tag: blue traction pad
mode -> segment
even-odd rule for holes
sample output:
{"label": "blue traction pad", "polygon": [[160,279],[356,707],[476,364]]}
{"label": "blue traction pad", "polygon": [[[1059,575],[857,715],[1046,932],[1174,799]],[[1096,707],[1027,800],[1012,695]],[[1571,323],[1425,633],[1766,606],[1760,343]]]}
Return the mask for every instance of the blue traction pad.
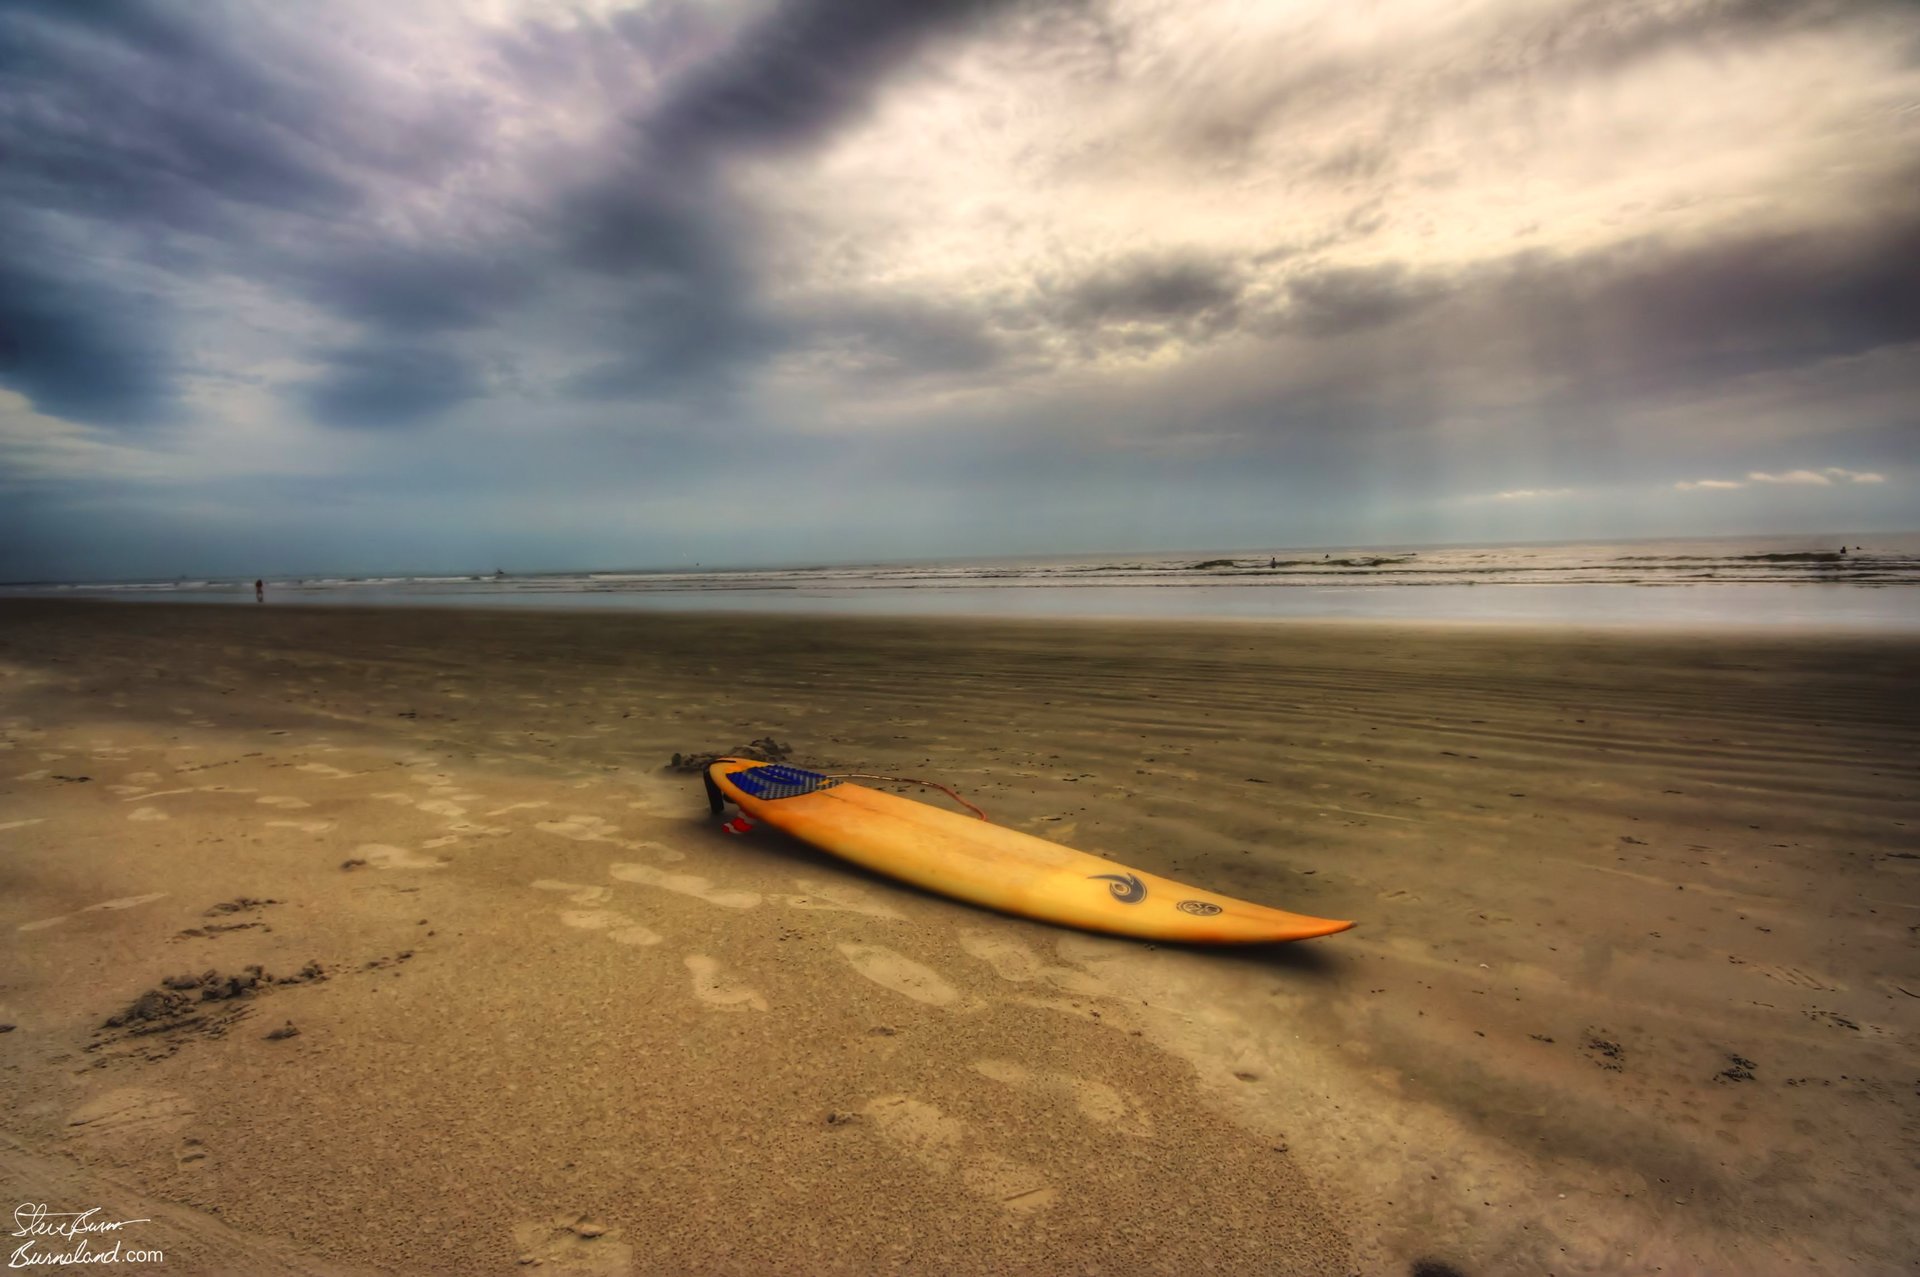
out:
{"label": "blue traction pad", "polygon": [[729,774],[727,780],[747,795],[760,799],[775,800],[797,796],[836,786],[842,782],[824,775],[789,766],[773,764]]}

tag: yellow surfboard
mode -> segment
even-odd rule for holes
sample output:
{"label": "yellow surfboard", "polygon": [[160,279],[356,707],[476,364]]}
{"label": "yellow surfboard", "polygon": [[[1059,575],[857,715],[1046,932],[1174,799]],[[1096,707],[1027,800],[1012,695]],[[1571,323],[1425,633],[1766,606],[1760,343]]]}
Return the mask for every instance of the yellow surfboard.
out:
{"label": "yellow surfboard", "polygon": [[1354,923],[1300,915],[1212,893],[976,818],[795,767],[737,759],[719,759],[707,769],[713,792],[736,804],[742,812],[829,853],[934,892],[985,907],[1061,925],[1140,938],[1199,944],[1247,944],[1297,940],[1338,933]]}

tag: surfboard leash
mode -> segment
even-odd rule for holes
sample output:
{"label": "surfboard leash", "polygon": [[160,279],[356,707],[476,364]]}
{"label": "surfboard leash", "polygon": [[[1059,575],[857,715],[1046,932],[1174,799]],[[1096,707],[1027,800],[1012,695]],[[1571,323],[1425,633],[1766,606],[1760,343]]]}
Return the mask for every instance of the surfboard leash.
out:
{"label": "surfboard leash", "polygon": [[833,773],[828,775],[832,779],[860,779],[877,780],[908,784],[940,790],[980,819],[986,822],[989,818],[981,809],[962,797],[952,789],[939,783],[912,778],[863,773]]}

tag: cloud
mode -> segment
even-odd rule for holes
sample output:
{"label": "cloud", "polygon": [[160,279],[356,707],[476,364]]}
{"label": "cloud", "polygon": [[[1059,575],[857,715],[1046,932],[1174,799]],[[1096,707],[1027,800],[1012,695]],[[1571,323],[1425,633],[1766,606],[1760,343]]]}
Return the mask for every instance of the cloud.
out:
{"label": "cloud", "polygon": [[8,446],[48,483],[80,483],[91,464],[130,483],[246,462],[267,478],[288,452],[351,495],[453,473],[477,512],[532,471],[566,492],[611,476],[736,477],[745,457],[808,456],[793,509],[834,510],[835,527],[894,527],[877,494],[916,481],[914,510],[989,511],[995,537],[1050,536],[1063,524],[1031,500],[1039,479],[1127,514],[1151,500],[1225,519],[1222,484],[1269,488],[1303,527],[1487,502],[1472,515],[1548,535],[1610,504],[1531,484],[1560,474],[1595,492],[1707,489],[1790,486],[1804,457],[1849,459],[1803,471],[1895,519],[1920,388],[1920,120],[1911,5],[1773,0],[1383,0],[1358,24],[1336,2],[1199,8],[1163,0],[765,0],[749,7],[692,0],[494,0],[482,7],[333,0],[326,20],[264,1],[0,3],[0,382],[31,406]]}
{"label": "cloud", "polygon": [[1060,322],[1077,328],[1136,322],[1179,325],[1231,319],[1242,286],[1231,263],[1194,254],[1170,254],[1159,256],[1138,255],[1106,263],[1094,271],[1063,286],[1055,298],[1054,313]]}
{"label": "cloud", "polygon": [[1576,489],[1567,487],[1547,489],[1514,489],[1468,498],[1473,501],[1492,501],[1525,502],[1556,499],[1575,495]]}
{"label": "cloud", "polygon": [[302,388],[309,408],[316,419],[332,426],[381,429],[411,425],[433,418],[453,406],[481,394],[483,381],[472,362],[446,349],[420,344],[402,345],[379,344],[332,351],[326,370]]}
{"label": "cloud", "polygon": [[[1885,482],[1885,476],[1879,473],[1854,471],[1839,467],[1827,467],[1822,470],[1798,469],[1776,473],[1754,471],[1747,473],[1746,480],[1765,485],[1828,487],[1836,480],[1861,484],[1879,484]],[[1682,491],[1710,489],[1722,490],[1743,488],[1747,484],[1743,481],[1715,479],[1676,482],[1675,488]]]}
{"label": "cloud", "polygon": [[824,375],[846,375],[893,381],[957,375],[972,376],[992,372],[1010,355],[1006,344],[991,327],[987,317],[963,306],[945,305],[936,300],[886,296],[810,299],[793,321],[792,346],[802,352],[797,362]]}
{"label": "cloud", "polygon": [[10,67],[7,97],[13,109],[0,113],[0,147],[9,156],[3,181],[6,198],[87,217],[134,211],[139,221],[175,231],[217,233],[235,225],[236,210],[247,206],[339,214],[356,202],[357,191],[334,171],[340,120],[356,114],[351,99],[335,99],[338,80],[267,20],[232,24],[212,20],[212,10],[123,1],[110,3],[14,5],[0,11],[0,59]]}
{"label": "cloud", "polygon": [[377,329],[413,334],[473,328],[495,323],[505,308],[527,297],[537,287],[534,264],[479,246],[457,247],[378,243],[335,257],[313,257],[294,266],[306,297],[338,314]]}
{"label": "cloud", "polygon": [[32,260],[15,246],[0,243],[0,382],[27,396],[43,413],[116,427],[171,419],[175,409],[174,351],[168,339],[165,308],[149,297],[116,283],[111,275],[87,261],[41,252]]}
{"label": "cloud", "polygon": [[1787,485],[1830,486],[1831,480],[1825,475],[1805,468],[1776,474],[1756,471],[1748,473],[1747,478],[1757,483]]}
{"label": "cloud", "polygon": [[1400,263],[1366,267],[1322,268],[1287,279],[1285,289],[1288,305],[1283,321],[1316,336],[1335,337],[1363,328],[1385,324],[1414,313],[1445,292],[1449,283],[1437,274],[1426,278]]}
{"label": "cloud", "polygon": [[892,0],[782,0],[730,48],[696,73],[645,121],[646,136],[659,153],[680,164],[703,162],[714,153],[738,149],[792,148],[810,144],[870,102],[880,81],[927,41],[1008,6],[1001,0],[920,0],[906,5]]}

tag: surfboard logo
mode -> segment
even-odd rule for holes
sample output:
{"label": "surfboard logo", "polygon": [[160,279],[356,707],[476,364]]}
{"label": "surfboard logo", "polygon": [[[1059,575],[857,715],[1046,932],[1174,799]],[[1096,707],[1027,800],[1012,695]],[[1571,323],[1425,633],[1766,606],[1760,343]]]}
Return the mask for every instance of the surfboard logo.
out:
{"label": "surfboard logo", "polygon": [[1211,916],[1220,914],[1223,908],[1219,905],[1204,901],[1191,899],[1178,902],[1176,907],[1181,911],[1194,916]]}
{"label": "surfboard logo", "polygon": [[1115,898],[1125,903],[1137,903],[1144,899],[1147,893],[1145,885],[1135,874],[1099,874],[1088,876],[1091,879],[1108,881],[1108,889]]}

